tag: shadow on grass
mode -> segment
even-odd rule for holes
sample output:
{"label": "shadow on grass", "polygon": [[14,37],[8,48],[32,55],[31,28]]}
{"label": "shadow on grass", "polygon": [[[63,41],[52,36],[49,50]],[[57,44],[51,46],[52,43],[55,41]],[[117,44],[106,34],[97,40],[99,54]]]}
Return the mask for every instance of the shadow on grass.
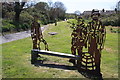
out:
{"label": "shadow on grass", "polygon": [[103,80],[102,74],[101,73],[97,73],[95,74],[94,72],[90,71],[82,71],[78,70],[79,73],[85,77],[91,80]]}
{"label": "shadow on grass", "polygon": [[[49,67],[50,68],[64,69],[64,70],[78,70],[78,72],[86,78],[90,79],[90,80],[103,80],[102,75],[101,73],[97,73],[97,74],[92,71],[82,71],[82,70],[78,69],[77,65],[74,66],[64,65],[63,64],[59,64],[59,63],[57,64],[55,62],[49,62],[49,60],[47,60],[47,58],[43,58],[43,57],[41,57],[42,60],[37,60],[37,62],[32,65],[36,66],[36,67]],[[43,59],[42,58],[43,58]],[[47,61],[48,61],[48,62]],[[47,62],[47,63],[46,63]]]}
{"label": "shadow on grass", "polygon": [[55,63],[52,64],[46,63],[45,64],[43,60],[38,60],[34,65],[38,67],[42,66],[43,67],[55,68],[67,70],[76,70],[76,67],[74,66],[65,65],[59,64],[53,64]]}

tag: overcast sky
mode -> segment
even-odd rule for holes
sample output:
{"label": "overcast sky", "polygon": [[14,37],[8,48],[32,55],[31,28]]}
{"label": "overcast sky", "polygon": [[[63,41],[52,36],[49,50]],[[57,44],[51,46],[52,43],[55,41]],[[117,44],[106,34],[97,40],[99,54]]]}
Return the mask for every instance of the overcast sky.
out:
{"label": "overcast sky", "polygon": [[38,2],[41,1],[48,2],[49,1],[56,2],[54,1],[59,1],[63,3],[67,9],[67,11],[65,12],[69,13],[73,13],[77,10],[80,10],[78,11],[82,12],[86,10],[98,9],[101,10],[104,8],[105,10],[109,10],[114,9],[114,8],[116,4],[119,0],[33,0]]}

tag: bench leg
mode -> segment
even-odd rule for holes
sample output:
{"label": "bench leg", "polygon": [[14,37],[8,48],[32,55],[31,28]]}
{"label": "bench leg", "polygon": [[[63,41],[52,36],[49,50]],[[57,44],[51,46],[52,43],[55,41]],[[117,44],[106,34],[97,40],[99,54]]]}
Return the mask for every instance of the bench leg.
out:
{"label": "bench leg", "polygon": [[77,68],[80,72],[81,70],[81,58],[80,56],[78,60],[77,58]]}
{"label": "bench leg", "polygon": [[31,64],[35,64],[37,61],[38,53],[33,51],[31,51]]}

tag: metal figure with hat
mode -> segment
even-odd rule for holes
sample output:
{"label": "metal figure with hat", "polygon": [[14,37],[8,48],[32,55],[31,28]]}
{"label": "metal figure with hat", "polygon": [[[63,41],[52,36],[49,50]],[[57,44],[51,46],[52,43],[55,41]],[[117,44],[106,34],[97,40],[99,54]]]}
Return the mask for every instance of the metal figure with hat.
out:
{"label": "metal figure with hat", "polygon": [[99,74],[100,73],[100,69],[101,57],[101,52],[104,47],[104,44],[106,35],[106,31],[105,26],[103,26],[101,21],[99,19],[100,15],[99,10],[97,10],[93,9],[91,15],[92,21],[88,23],[88,27],[87,25],[88,31],[87,30],[88,34],[88,53],[93,57],[90,57],[94,59],[92,59],[93,61],[93,63],[91,63],[96,65],[93,65],[93,70],[95,70],[95,72]]}
{"label": "metal figure with hat", "polygon": [[43,38],[42,31],[40,25],[37,21],[38,21],[38,16],[36,15],[32,16],[34,17],[34,20],[31,26],[31,36],[33,43],[33,49],[40,49],[40,42],[43,42],[45,45],[45,50],[50,50],[48,48],[48,44],[47,43]]}
{"label": "metal figure with hat", "polygon": [[[73,55],[77,55],[77,52],[80,57],[82,54],[82,50],[84,46],[87,47],[86,43],[87,44],[86,38],[87,40],[86,34],[87,36],[87,28],[85,26],[83,18],[79,16],[77,19],[77,24],[73,26],[75,27],[71,27],[73,28],[73,31],[71,35],[72,39],[71,45],[72,43],[71,50],[71,51]],[[73,59],[70,59],[69,62],[72,62],[75,66],[76,63],[77,62]]]}

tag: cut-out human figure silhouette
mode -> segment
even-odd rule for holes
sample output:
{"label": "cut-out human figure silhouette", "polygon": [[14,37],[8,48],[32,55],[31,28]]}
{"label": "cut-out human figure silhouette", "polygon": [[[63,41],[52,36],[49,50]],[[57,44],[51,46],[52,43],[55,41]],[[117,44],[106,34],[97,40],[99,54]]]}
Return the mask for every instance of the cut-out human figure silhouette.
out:
{"label": "cut-out human figure silhouette", "polygon": [[101,52],[104,47],[105,37],[106,33],[105,26],[103,26],[101,20],[100,22],[99,17],[100,15],[99,10],[97,10],[93,9],[91,15],[92,21],[89,22],[88,27],[87,25],[88,31],[87,30],[88,34],[88,52],[92,57],[93,59],[94,57],[95,68],[94,69],[96,73],[100,73],[100,69],[101,57]]}
{"label": "cut-out human figure silhouette", "polygon": [[43,42],[45,45],[45,50],[50,50],[48,48],[48,44],[47,43],[43,38],[42,31],[40,25],[37,21],[38,21],[38,16],[36,15],[32,16],[34,17],[34,20],[31,26],[31,36],[33,43],[33,49],[40,49],[40,42]]}
{"label": "cut-out human figure silhouette", "polygon": [[[76,26],[72,28],[74,29],[71,35],[72,36],[72,40],[71,45],[72,43],[71,51],[73,55],[77,55],[77,52],[80,57],[82,54],[82,50],[84,46],[87,47],[86,43],[87,45],[86,41],[87,37],[86,38],[87,32],[87,28],[85,27],[84,20],[83,21],[82,17],[79,16],[77,19],[77,25],[74,25]],[[73,59],[68,60],[73,63],[75,66],[76,62],[74,59]]]}
{"label": "cut-out human figure silhouette", "polygon": [[[93,71],[96,74],[101,75],[100,70],[101,56],[101,52],[104,47],[104,44],[106,35],[106,31],[105,26],[103,26],[101,21],[99,19],[100,15],[99,10],[97,10],[93,9],[91,15],[92,20],[86,25],[88,26],[85,26],[84,21],[83,22],[82,17],[78,17],[77,22],[77,24],[74,24],[72,28],[74,29],[71,35],[72,36],[72,40],[71,45],[72,43],[71,51],[73,55],[77,55],[77,52],[80,57],[79,61],[78,59],[77,61],[77,65],[79,69],[80,70],[87,71],[91,71],[89,72]],[[76,62],[74,59],[73,59],[70,59],[69,62],[72,62],[75,66]],[[83,47],[87,48],[88,50],[88,52],[83,52]]]}

